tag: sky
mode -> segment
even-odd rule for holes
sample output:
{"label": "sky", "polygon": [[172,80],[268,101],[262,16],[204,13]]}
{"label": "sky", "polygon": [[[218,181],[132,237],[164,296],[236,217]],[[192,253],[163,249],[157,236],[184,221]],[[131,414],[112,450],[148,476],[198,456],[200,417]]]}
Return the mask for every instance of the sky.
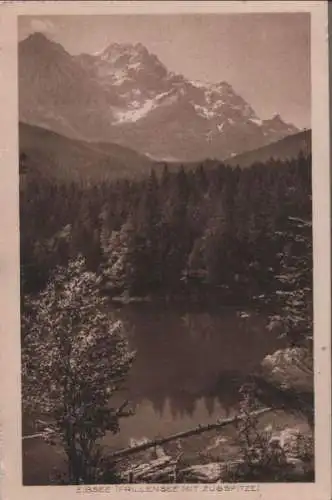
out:
{"label": "sky", "polygon": [[141,42],[152,53],[156,54],[169,70],[179,73],[190,79],[211,82],[227,81],[254,109],[261,118],[269,118],[275,113],[279,113],[285,121],[290,122],[301,128],[309,128],[311,120],[310,104],[311,96],[310,67],[310,15],[306,13],[271,13],[267,14],[229,14],[139,15],[77,16],[73,15],[61,16],[20,16],[19,21],[19,40],[23,39],[31,33],[40,31],[51,39],[60,43],[70,54],[91,53],[99,51],[112,43],[134,43]]}

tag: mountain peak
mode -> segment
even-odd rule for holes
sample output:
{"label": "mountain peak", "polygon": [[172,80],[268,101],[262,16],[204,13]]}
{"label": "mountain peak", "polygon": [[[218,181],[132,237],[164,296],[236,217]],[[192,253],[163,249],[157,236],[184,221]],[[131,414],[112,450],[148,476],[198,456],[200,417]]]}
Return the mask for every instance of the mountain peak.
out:
{"label": "mountain peak", "polygon": [[43,32],[35,32],[33,33],[32,33],[24,40],[29,41],[40,41],[42,42],[49,41],[49,40]]}
{"label": "mountain peak", "polygon": [[42,32],[33,32],[23,40],[22,39],[21,44],[28,45],[33,45],[37,46],[50,45],[62,47],[61,45],[51,40]]}
{"label": "mountain peak", "polygon": [[300,130],[294,125],[290,123],[288,123],[284,121],[279,113],[274,113],[270,119],[267,119],[263,121],[263,122],[268,129],[279,135],[280,132],[281,134],[282,135],[278,138],[280,139],[284,138],[282,136],[291,135],[299,132]]}
{"label": "mountain peak", "polygon": [[268,123],[280,126],[287,126],[290,128],[294,129],[295,132],[299,132],[299,129],[292,124],[288,123],[285,122],[279,113],[274,113],[270,119],[265,120],[266,123]]}
{"label": "mountain peak", "polygon": [[68,56],[68,54],[61,44],[54,41],[47,37],[43,32],[39,32],[32,33],[26,38],[20,42],[19,46],[25,51],[32,54],[42,54],[46,56],[52,51],[54,55],[56,53],[63,55]]}
{"label": "mountain peak", "polygon": [[220,90],[234,92],[234,90],[231,84],[226,81],[221,81],[221,82],[214,84],[214,87],[219,89]]}
{"label": "mountain peak", "polygon": [[99,53],[91,54],[71,55],[59,44],[49,39],[42,33],[35,33],[22,42],[19,55],[20,75],[20,115],[23,120],[36,124],[48,125],[56,131],[76,137],[107,141],[127,145],[157,158],[174,157],[184,159],[194,159],[210,156],[223,158],[262,146],[296,132],[297,128],[284,122],[278,113],[268,120],[261,120],[247,101],[240,96],[226,80],[214,83],[192,81],[181,75],[169,71],[162,62],[141,43],[111,43]]}
{"label": "mountain peak", "polygon": [[103,50],[93,56],[95,68],[98,68],[98,74],[104,78],[105,84],[112,84],[119,87],[123,84],[128,85],[131,80],[135,88],[137,82],[142,79],[141,83],[143,94],[145,89],[150,89],[151,85],[154,87],[158,86],[163,79],[169,74],[167,69],[158,58],[157,56],[149,52],[147,48],[141,43],[111,43]]}
{"label": "mountain peak", "polygon": [[116,61],[119,57],[127,58],[152,56],[151,55],[143,44],[139,43],[119,43],[115,42],[110,44],[104,49],[97,54],[103,59],[107,59],[112,61]]}
{"label": "mountain peak", "polygon": [[275,121],[278,122],[282,121],[281,115],[280,114],[276,112],[276,113],[273,114],[271,120],[271,121]]}

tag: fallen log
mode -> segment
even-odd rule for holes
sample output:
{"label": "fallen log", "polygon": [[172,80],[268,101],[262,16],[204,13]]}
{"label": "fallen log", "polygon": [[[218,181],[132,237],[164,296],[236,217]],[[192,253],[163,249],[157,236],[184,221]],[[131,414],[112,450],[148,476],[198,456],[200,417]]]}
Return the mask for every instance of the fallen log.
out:
{"label": "fallen log", "polygon": [[134,481],[140,480],[144,480],[146,481],[152,479],[156,480],[157,479],[161,477],[169,477],[173,475],[175,467],[173,466],[169,466],[159,469],[157,469],[149,470],[144,473],[138,474],[133,473],[132,476]]}
{"label": "fallen log", "polygon": [[160,470],[164,467],[169,466],[169,464],[175,461],[171,457],[167,457],[167,459],[157,459],[145,464],[140,464],[136,466],[131,467],[126,473],[127,475],[129,472],[137,476],[143,474],[143,475],[149,472]]}
{"label": "fallen log", "polygon": [[240,421],[249,416],[254,417],[273,411],[273,408],[263,408],[253,412],[245,416],[238,415],[231,418],[219,420],[215,423],[204,425],[206,426],[200,425],[196,428],[174,434],[167,437],[155,439],[136,446],[129,447],[121,450],[115,451],[108,457],[112,459],[117,459],[125,457],[129,455],[144,451],[150,448],[162,445],[175,440],[189,437],[221,428]]}
{"label": "fallen log", "polygon": [[167,460],[163,459],[164,460],[156,459],[151,462],[132,467],[122,473],[122,478],[128,478],[130,483],[131,482],[143,481],[147,482],[151,481],[155,482],[161,479],[171,479],[175,477],[175,472],[177,464],[177,460],[175,460],[171,457],[168,457]]}
{"label": "fallen log", "polygon": [[26,435],[22,437],[22,440],[32,439],[39,438],[43,438],[44,440],[45,436],[45,433],[41,432],[33,434],[29,435]]}
{"label": "fallen log", "polygon": [[183,479],[186,479],[186,482],[198,482],[209,483],[207,482],[215,483],[221,476],[224,465],[218,462],[216,463],[208,463],[210,464],[192,466],[184,469],[180,471],[180,474]]}

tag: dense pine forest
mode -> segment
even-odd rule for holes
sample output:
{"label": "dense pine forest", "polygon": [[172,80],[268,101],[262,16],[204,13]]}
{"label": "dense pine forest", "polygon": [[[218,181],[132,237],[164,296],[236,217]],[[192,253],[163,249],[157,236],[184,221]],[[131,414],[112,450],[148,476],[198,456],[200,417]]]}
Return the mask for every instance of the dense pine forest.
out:
{"label": "dense pine forest", "polygon": [[58,265],[65,265],[69,259],[81,254],[86,258],[88,266],[102,277],[103,287],[112,295],[142,297],[158,295],[164,297],[188,294],[201,297],[207,291],[224,295],[225,299],[237,302],[250,299],[263,293],[275,292],[285,250],[291,246],[295,252],[308,252],[297,243],[289,232],[289,218],[311,220],[311,158],[300,155],[297,159],[286,161],[271,160],[265,164],[255,164],[248,169],[233,168],[221,163],[213,166],[203,164],[191,170],[181,167],[176,171],[171,171],[166,164],[157,171],[153,169],[146,179],[138,181],[123,180],[98,184],[88,183],[56,183],[25,173],[22,183],[20,207],[22,286],[24,292],[33,292],[43,288],[52,270]]}

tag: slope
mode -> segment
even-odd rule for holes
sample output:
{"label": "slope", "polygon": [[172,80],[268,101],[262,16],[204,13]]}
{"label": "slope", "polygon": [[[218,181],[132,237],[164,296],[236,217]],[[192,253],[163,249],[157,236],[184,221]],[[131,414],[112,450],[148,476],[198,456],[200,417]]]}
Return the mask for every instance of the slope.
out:
{"label": "slope", "polygon": [[305,130],[289,136],[266,146],[253,150],[244,153],[225,160],[225,162],[231,166],[240,166],[241,168],[248,167],[255,163],[265,163],[272,159],[281,160],[288,160],[297,157],[301,151],[307,157],[311,152],[311,130]]}
{"label": "slope", "polygon": [[113,144],[93,143],[70,139],[52,131],[20,122],[19,127],[19,143],[20,153],[25,155],[28,172],[61,180],[69,180],[100,181],[104,179],[127,178],[137,178],[149,172],[153,165],[152,160],[128,148]]}

